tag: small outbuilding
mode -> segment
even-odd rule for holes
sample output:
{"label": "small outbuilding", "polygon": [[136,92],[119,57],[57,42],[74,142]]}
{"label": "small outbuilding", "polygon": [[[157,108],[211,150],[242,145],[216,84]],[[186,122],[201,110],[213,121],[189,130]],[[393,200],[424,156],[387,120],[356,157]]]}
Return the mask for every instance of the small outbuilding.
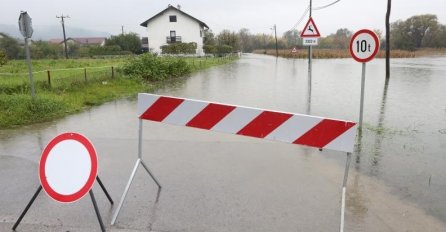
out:
{"label": "small outbuilding", "polygon": [[175,7],[169,4],[168,7],[164,10],[140,24],[142,26],[147,28],[148,34],[148,43],[149,51],[160,54],[161,52],[161,46],[173,43],[196,43],[197,47],[196,52],[198,56],[204,55],[203,48],[204,31],[210,28],[205,23],[190,15],[181,10],[180,6]]}

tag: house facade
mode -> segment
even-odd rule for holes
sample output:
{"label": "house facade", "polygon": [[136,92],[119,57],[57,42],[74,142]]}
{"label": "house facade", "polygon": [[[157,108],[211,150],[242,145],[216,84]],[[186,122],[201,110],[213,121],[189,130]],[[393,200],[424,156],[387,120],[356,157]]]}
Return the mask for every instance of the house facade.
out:
{"label": "house facade", "polygon": [[139,25],[146,27],[148,32],[148,46],[150,51],[156,53],[161,54],[161,46],[173,43],[190,43],[192,42],[197,44],[196,55],[204,55],[203,47],[204,31],[210,28],[205,23],[182,11],[180,7],[174,7],[170,4],[167,8],[149,19]]}

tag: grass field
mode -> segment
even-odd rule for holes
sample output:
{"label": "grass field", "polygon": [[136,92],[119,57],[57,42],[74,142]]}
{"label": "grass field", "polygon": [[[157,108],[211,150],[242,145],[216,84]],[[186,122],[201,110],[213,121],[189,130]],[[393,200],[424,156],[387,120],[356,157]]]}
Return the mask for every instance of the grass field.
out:
{"label": "grass field", "polygon": [[[33,61],[33,73],[36,92],[36,101],[31,98],[31,87],[28,74],[27,62],[18,60],[11,61],[0,68],[0,129],[5,129],[33,123],[48,121],[81,111],[86,108],[119,98],[134,96],[139,92],[151,92],[159,83],[146,81],[136,78],[129,78],[122,73],[121,68],[129,58],[104,59],[40,60]],[[227,63],[232,62],[235,58],[178,58],[186,61],[192,72]],[[174,78],[163,82],[175,82]]]}

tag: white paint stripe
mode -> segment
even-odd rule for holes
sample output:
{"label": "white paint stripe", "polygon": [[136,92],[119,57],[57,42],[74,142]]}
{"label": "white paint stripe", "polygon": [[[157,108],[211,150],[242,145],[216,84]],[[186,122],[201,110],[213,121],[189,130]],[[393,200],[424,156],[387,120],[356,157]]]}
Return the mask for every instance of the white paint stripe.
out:
{"label": "white paint stripe", "polygon": [[349,152],[353,152],[354,148],[355,141],[357,128],[357,125],[355,125],[332,141],[325,146],[324,149],[328,149],[340,151]]}
{"label": "white paint stripe", "polygon": [[148,94],[140,93],[138,94],[137,113],[138,117],[142,115],[146,110],[152,106],[152,105],[160,96]]}
{"label": "white paint stripe", "polygon": [[237,107],[229,114],[218,123],[212,128],[211,129],[212,131],[216,131],[228,133],[235,134],[238,132],[260,114],[264,111],[256,109],[249,108]]}
{"label": "white paint stripe", "polygon": [[269,134],[265,139],[281,141],[291,143],[293,142],[307,132],[316,125],[324,119],[317,117],[312,117],[301,115],[294,115]]}
{"label": "white paint stripe", "polygon": [[190,100],[186,100],[180,104],[173,112],[166,117],[163,121],[165,123],[183,126],[185,125],[199,113],[209,104],[208,102],[194,101]]}

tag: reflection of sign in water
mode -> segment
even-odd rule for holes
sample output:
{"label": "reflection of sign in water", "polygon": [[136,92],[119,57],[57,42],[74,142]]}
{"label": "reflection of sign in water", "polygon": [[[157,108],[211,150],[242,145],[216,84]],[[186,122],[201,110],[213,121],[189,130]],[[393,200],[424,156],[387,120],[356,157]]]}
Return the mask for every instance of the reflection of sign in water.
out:
{"label": "reflection of sign in water", "polygon": [[310,18],[306,24],[303,30],[302,31],[300,36],[303,37],[316,37],[316,38],[320,37],[320,34],[318,29],[312,18]]}
{"label": "reflection of sign in water", "polygon": [[97,173],[97,157],[94,147],[88,139],[81,135],[76,133],[64,133],[54,138],[47,146],[44,150],[41,157],[39,169],[39,177],[43,188],[48,195],[55,200],[61,202],[73,202],[83,197],[91,188],[95,180]]}

